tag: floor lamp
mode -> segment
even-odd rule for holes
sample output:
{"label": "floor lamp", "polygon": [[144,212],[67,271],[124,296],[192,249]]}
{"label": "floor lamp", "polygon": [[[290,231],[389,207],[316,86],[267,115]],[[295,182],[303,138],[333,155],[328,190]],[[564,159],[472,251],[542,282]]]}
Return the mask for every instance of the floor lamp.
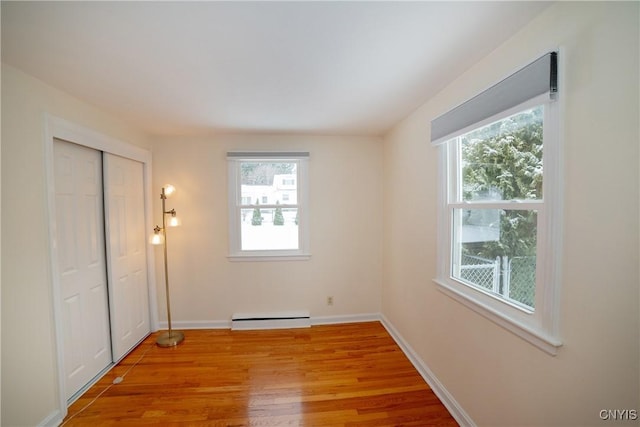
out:
{"label": "floor lamp", "polygon": [[167,211],[165,206],[167,197],[176,191],[172,185],[168,185],[162,188],[161,198],[162,202],[162,227],[156,226],[154,229],[154,233],[151,239],[151,243],[155,245],[163,245],[164,257],[164,268],[167,312],[168,326],[168,331],[160,335],[156,340],[156,344],[161,347],[169,347],[176,346],[184,340],[184,336],[183,332],[173,330],[172,327],[169,288],[168,268],[167,257],[167,248],[166,229],[167,225],[166,216],[170,215],[168,226],[177,226],[179,223],[175,209]]}

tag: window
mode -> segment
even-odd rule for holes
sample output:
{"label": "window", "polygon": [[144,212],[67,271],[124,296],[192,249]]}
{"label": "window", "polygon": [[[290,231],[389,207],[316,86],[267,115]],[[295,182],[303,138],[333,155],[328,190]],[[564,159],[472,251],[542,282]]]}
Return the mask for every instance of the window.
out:
{"label": "window", "polygon": [[230,260],[309,259],[308,219],[307,200],[308,196],[307,177],[308,153],[254,153],[235,152],[228,153],[229,185],[229,210]]}
{"label": "window", "polygon": [[452,219],[452,278],[485,291],[498,298],[516,305],[527,311],[533,311],[535,306],[535,272],[537,249],[537,227],[538,211],[542,208],[543,160],[543,105],[538,105],[466,133],[450,141],[452,164],[449,182],[454,184],[459,176],[459,184],[449,186],[449,203]]}
{"label": "window", "polygon": [[[560,235],[559,112],[557,92],[557,54],[550,53],[474,98],[432,122],[432,142],[440,147],[440,194],[438,274],[435,281],[444,292],[551,354],[555,354],[561,343],[558,337],[558,275]],[[536,78],[543,83],[534,89]]]}

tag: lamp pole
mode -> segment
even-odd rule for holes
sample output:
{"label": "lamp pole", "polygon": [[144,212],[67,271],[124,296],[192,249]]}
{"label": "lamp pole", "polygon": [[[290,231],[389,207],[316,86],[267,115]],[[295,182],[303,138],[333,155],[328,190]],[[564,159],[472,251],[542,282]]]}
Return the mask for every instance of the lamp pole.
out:
{"label": "lamp pole", "polygon": [[162,207],[162,229],[164,240],[163,250],[164,254],[165,291],[166,293],[167,318],[168,322],[168,332],[160,335],[156,340],[156,344],[161,347],[169,347],[176,346],[184,340],[184,334],[179,331],[173,331],[172,327],[170,301],[168,270],[166,219],[166,215],[170,214],[175,217],[175,208],[170,211],[166,211],[166,201],[167,197],[164,186],[161,193]]}

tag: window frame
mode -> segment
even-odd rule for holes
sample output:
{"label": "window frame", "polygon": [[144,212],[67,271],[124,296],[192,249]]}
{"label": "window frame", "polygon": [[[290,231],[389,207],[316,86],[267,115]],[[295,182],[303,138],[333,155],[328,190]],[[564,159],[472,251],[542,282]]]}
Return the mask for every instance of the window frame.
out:
{"label": "window frame", "polygon": [[[562,208],[561,137],[561,105],[562,97],[549,98],[549,94],[544,94],[459,130],[448,138],[448,142],[439,145],[438,242],[437,274],[434,280],[439,290],[476,312],[510,331],[551,355],[555,355],[562,344],[559,332],[559,301]],[[531,311],[453,278],[453,262],[454,228],[453,209],[485,208],[504,209],[507,208],[521,210],[536,210],[538,217],[537,231],[535,309]],[[544,171],[542,199],[517,202],[468,202],[455,200],[459,177],[459,143],[453,145],[450,141],[470,131],[541,104],[544,104],[543,157]]]}
{"label": "window frame", "polygon": [[[228,214],[229,236],[229,251],[228,260],[233,261],[273,261],[306,260],[310,259],[308,196],[309,191],[308,178],[308,163],[309,153],[249,152],[233,152],[227,154],[228,172]],[[242,250],[242,244],[241,223],[240,219],[242,209],[246,209],[248,205],[242,203],[240,165],[244,162],[286,163],[296,163],[296,178],[297,204],[284,204],[280,207],[298,208],[298,249],[278,249]],[[271,207],[270,203],[264,207]]]}

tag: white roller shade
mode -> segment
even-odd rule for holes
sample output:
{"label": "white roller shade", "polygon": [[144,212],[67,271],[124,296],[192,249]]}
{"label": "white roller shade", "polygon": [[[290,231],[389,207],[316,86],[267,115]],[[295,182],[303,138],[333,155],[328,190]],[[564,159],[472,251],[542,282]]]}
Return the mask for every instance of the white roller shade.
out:
{"label": "white roller shade", "polygon": [[227,158],[257,159],[286,159],[305,158],[309,158],[309,152],[227,152]]}
{"label": "white roller shade", "polygon": [[503,80],[464,103],[431,121],[431,144],[437,145],[450,139],[458,131],[522,103],[537,96],[547,93],[552,97],[557,93],[557,52],[550,52]]}

